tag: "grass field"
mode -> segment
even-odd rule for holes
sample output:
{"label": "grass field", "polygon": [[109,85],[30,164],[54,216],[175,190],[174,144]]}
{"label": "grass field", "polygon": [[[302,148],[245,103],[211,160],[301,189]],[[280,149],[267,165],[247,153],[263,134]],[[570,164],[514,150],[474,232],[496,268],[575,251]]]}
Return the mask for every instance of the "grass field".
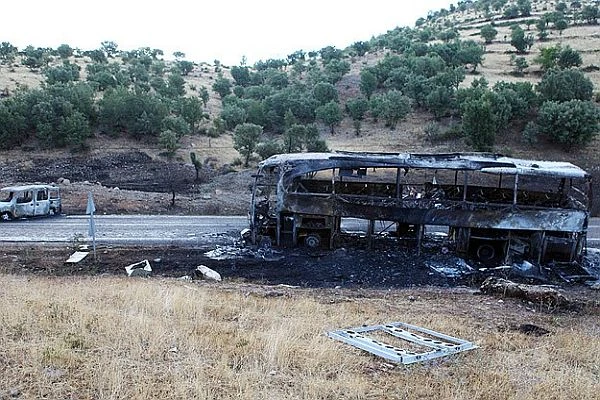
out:
{"label": "grass field", "polygon": [[[186,398],[297,399],[402,399],[407,398],[476,399],[597,399],[600,391],[600,320],[597,308],[589,307],[578,313],[551,311],[539,305],[474,295],[472,290],[427,288],[389,292],[369,290],[347,291],[285,288],[226,283],[220,286],[163,279],[134,280],[120,277],[64,278],[0,275],[0,397],[14,396],[25,399],[182,399]],[[397,366],[324,336],[327,330],[395,321],[415,324],[475,342],[481,348],[424,364]],[[546,328],[552,333],[542,337],[528,336],[511,328],[527,322]]]}

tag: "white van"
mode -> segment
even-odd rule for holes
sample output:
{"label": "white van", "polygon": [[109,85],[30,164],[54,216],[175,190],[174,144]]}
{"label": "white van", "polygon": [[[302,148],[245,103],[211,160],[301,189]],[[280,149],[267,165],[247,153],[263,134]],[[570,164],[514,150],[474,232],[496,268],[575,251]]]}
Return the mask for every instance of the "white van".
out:
{"label": "white van", "polygon": [[60,188],[50,185],[25,185],[8,187],[0,189],[0,220],[6,221],[18,218],[38,216],[46,216],[60,214],[62,210],[60,192]]}

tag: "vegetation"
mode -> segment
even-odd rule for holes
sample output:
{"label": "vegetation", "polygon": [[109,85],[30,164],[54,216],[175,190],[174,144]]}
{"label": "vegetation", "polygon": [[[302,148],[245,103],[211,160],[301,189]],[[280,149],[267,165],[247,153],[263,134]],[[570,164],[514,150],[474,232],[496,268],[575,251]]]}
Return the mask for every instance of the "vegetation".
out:
{"label": "vegetation", "polygon": [[[510,26],[510,42],[518,55],[531,51],[535,36],[522,28],[537,26],[539,40],[546,40],[553,31],[562,33],[570,24],[593,23],[597,20],[597,7],[558,2],[554,9],[540,15],[540,4],[527,1],[481,0],[462,3],[432,13],[420,20],[415,28],[399,27],[368,41],[357,41],[344,50],[329,46],[313,51],[296,50],[283,59],[261,60],[249,67],[243,59],[239,66],[225,67],[216,59],[214,63],[215,79],[207,86],[186,85],[186,78],[197,65],[186,60],[184,52],[174,52],[175,61],[168,63],[159,58],[163,51],[147,47],[128,51],[121,51],[115,42],[105,41],[96,49],[81,52],[64,43],[55,50],[29,46],[21,51],[7,42],[0,44],[0,63],[7,65],[20,58],[20,62],[44,77],[43,87],[35,89],[24,88],[7,99],[1,100],[0,119],[7,122],[0,127],[3,148],[10,149],[33,140],[46,147],[60,146],[83,150],[87,138],[96,133],[120,136],[156,143],[168,153],[177,150],[182,136],[198,134],[217,136],[227,132],[234,134],[239,126],[249,124],[262,128],[248,156],[248,146],[240,146],[246,165],[256,152],[262,157],[281,151],[306,151],[310,148],[327,148],[318,132],[334,133],[347,117],[358,136],[366,123],[380,123],[391,131],[412,111],[427,112],[438,122],[448,118],[462,121],[456,129],[474,149],[492,150],[495,136],[507,129],[522,129],[526,118],[536,118],[546,102],[589,101],[593,96],[593,85],[579,68],[583,65],[581,52],[567,45],[556,44],[542,48],[533,60],[543,71],[539,85],[525,87],[500,81],[490,88],[484,80],[476,79],[470,87],[462,83],[468,74],[477,74],[485,59],[485,44],[492,46],[502,28]],[[477,25],[476,40],[461,38],[461,27],[450,23],[450,16],[473,9],[480,18],[490,18],[495,12],[510,20]],[[383,51],[387,54],[357,70],[359,96],[341,81],[358,57]],[[510,74],[531,79],[537,72],[525,57],[512,54]],[[72,90],[87,95],[83,112],[77,99],[51,99],[54,94]],[[221,102],[212,115],[207,111],[210,88]],[[89,57],[84,73],[72,58]],[[589,135],[582,135],[583,140],[591,140]],[[538,123],[536,132],[543,133]]]}

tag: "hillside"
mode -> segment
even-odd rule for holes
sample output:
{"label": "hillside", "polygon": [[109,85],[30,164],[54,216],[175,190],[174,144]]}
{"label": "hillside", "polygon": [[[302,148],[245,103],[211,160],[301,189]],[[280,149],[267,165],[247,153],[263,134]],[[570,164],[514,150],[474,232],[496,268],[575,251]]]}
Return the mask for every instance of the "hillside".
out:
{"label": "hillside", "polygon": [[[480,65],[462,65],[464,76],[453,92],[460,88],[469,88],[474,81],[483,78],[492,86],[499,82],[539,84],[544,73],[536,60],[543,48],[555,46],[570,47],[581,54],[582,62],[579,68],[594,85],[594,98],[598,100],[600,84],[600,37],[595,26],[578,19],[581,8],[568,7],[563,16],[571,23],[560,32],[549,23],[545,41],[535,40],[529,51],[517,55],[511,43],[511,27],[516,24],[522,27],[527,35],[537,36],[535,21],[542,19],[558,5],[553,2],[531,2],[531,16],[506,19],[503,15],[514,3],[508,2],[498,10],[483,11],[477,7],[482,2],[466,3],[466,7],[433,12],[414,29],[398,28],[364,43],[370,48],[361,52],[356,43],[346,49],[324,48],[317,52],[302,53],[301,61],[289,57],[285,60],[267,60],[251,67],[188,62],[180,58],[175,61],[161,61],[161,57],[152,58],[148,71],[154,71],[154,65],[162,63],[164,72],[183,61],[194,66],[183,74],[185,98],[198,97],[203,87],[209,93],[203,111],[209,117],[202,120],[195,133],[178,135],[172,158],[166,156],[165,145],[157,140],[157,135],[133,139],[123,130],[117,136],[91,121],[92,135],[74,153],[72,147],[53,148],[29,133],[29,139],[3,153],[1,183],[6,184],[35,177],[19,172],[36,167],[36,160],[49,160],[38,180],[55,180],[62,177],[75,181],[99,182],[107,186],[148,191],[169,192],[174,181],[179,193],[194,199],[222,193],[224,188],[215,188],[214,179],[225,171],[232,173],[231,163],[240,172],[240,154],[233,148],[232,125],[218,136],[210,133],[224,111],[223,101],[213,85],[221,78],[230,82],[234,93],[238,82],[234,75],[242,69],[250,74],[251,80],[259,75],[263,87],[281,78],[274,71],[285,74],[290,86],[310,88],[321,79],[334,83],[339,108],[343,111],[346,104],[360,95],[361,71],[380,68],[392,56],[409,54],[396,48],[396,42],[410,37],[412,54],[426,44],[430,49],[451,43],[442,35],[449,31],[457,32],[462,41],[472,40],[485,49]],[[450,106],[442,116],[434,116],[429,107],[408,93],[412,104],[411,111],[392,127],[383,119],[366,115],[362,121],[360,135],[355,134],[354,120],[346,113],[332,129],[317,119],[318,135],[334,150],[404,152],[448,152],[477,150],[460,134],[461,116],[459,106]],[[518,157],[572,161],[585,168],[595,176],[596,186],[600,181],[600,139],[597,135],[590,141],[567,152],[564,147],[541,135],[533,144],[522,135],[526,122],[535,119],[535,108],[522,117],[509,120],[495,136],[495,143],[488,150]],[[7,101],[24,89],[43,87],[45,66],[34,68],[24,65],[29,57],[24,48],[10,61],[0,66],[0,87]],[[147,155],[142,164],[152,161],[154,174],[123,175],[97,171],[88,175],[70,173],[70,169],[86,171],[76,163],[132,151]],[[67,59],[54,55],[46,65],[50,68],[61,68],[64,62],[81,67],[78,82],[90,81],[88,76],[99,64],[94,51],[75,50]],[[146,49],[110,53],[104,48],[108,57],[101,65],[116,66],[112,73],[127,68],[133,82],[141,76],[134,76],[134,67],[143,64]],[[282,143],[286,139],[281,127],[268,122],[265,126],[262,141],[269,139]],[[201,160],[206,160],[201,181],[193,184],[194,172],[189,155],[193,150]],[[485,44],[480,34],[481,26],[493,24],[498,34],[489,44]],[[338,78],[331,78],[331,60],[349,67]],[[514,74],[516,56],[523,57],[528,64],[521,77]],[[393,86],[381,82],[374,93],[385,95]],[[52,160],[57,160],[66,167],[48,172]],[[250,100],[244,95],[235,101],[245,101],[246,123],[251,111],[247,108]],[[96,168],[115,168],[117,164],[98,162]],[[186,212],[211,212],[199,205]],[[172,171],[175,163],[182,172],[181,176],[174,177]],[[99,91],[94,95],[97,102],[105,92]],[[260,158],[254,153],[251,158],[253,163]],[[245,89],[253,88],[254,83],[246,83]],[[436,79],[442,72],[438,72],[428,79]],[[231,214],[243,208],[229,208]],[[123,157],[131,161],[140,157]],[[148,86],[153,85],[151,72]],[[225,186],[229,178],[221,178]],[[163,72],[165,82],[169,73]],[[162,206],[159,212],[168,212]],[[434,126],[435,135],[429,131]]]}

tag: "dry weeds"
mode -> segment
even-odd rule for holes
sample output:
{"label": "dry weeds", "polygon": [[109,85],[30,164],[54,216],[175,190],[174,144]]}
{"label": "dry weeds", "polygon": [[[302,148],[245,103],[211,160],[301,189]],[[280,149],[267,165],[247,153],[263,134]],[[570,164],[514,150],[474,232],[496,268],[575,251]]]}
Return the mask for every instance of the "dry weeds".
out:
{"label": "dry weeds", "polygon": [[[20,398],[123,399],[239,398],[250,399],[380,399],[389,398],[506,399],[596,399],[600,388],[600,321],[597,310],[588,310],[588,314],[547,313],[533,305],[474,296],[465,289],[442,290],[429,289],[388,292],[363,290],[352,292],[275,288],[226,283],[220,287],[165,279],[137,280],[113,277],[75,278],[51,278],[2,275],[0,279],[0,397],[20,392]],[[409,367],[395,366],[324,336],[326,330],[400,320],[416,324],[476,342],[482,348],[452,357]],[[508,329],[523,322],[537,324],[553,332],[539,339]]]}

